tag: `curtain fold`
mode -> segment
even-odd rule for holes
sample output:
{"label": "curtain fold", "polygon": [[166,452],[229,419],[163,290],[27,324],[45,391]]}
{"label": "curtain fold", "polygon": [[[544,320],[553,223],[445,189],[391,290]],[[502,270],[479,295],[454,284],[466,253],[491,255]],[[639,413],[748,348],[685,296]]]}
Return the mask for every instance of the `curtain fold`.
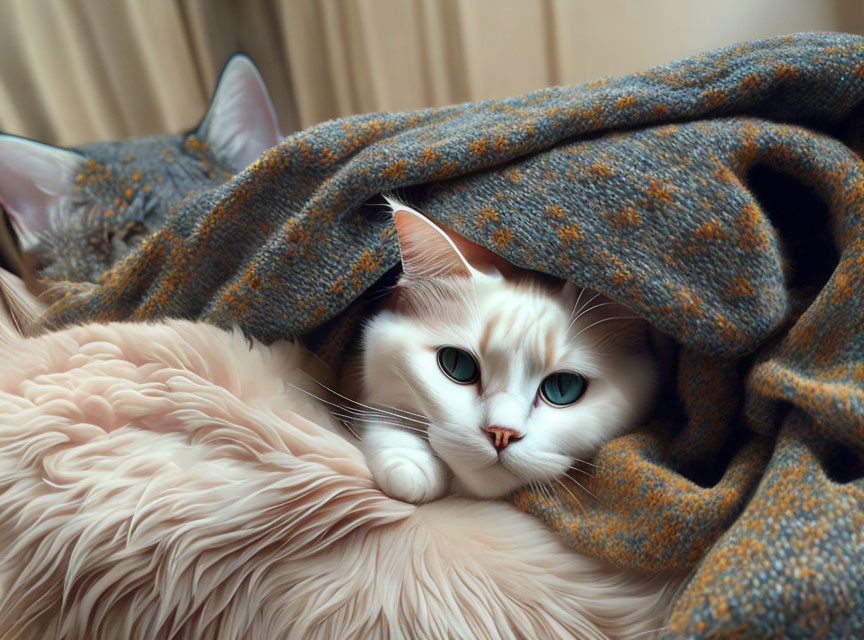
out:
{"label": "curtain fold", "polygon": [[664,0],[648,3],[634,0],[369,0],[3,0],[0,4],[0,130],[63,145],[182,130],[194,126],[202,116],[222,65],[236,51],[244,51],[254,59],[269,87],[285,133],[328,119],[360,112],[402,110],[511,95],[554,84],[571,84],[604,75],[621,75],[724,44],[798,31],[831,30],[864,33],[864,6],[857,0],[817,3],[810,0],[730,0],[724,3]]}

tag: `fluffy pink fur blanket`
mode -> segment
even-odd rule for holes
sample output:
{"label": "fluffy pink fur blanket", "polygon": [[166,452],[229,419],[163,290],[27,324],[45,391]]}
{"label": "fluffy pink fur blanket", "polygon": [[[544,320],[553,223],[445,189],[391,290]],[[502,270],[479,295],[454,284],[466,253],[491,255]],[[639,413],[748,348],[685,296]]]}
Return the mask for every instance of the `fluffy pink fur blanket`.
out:
{"label": "fluffy pink fur blanket", "polygon": [[539,522],[506,503],[449,499],[418,507],[390,499],[375,487],[362,455],[321,403],[302,391],[321,392],[303,371],[322,376],[305,350],[284,342],[266,347],[208,325],[175,321],[162,324],[90,325],[23,340],[7,330],[0,354],[0,639],[17,638],[281,638],[456,637],[475,638],[610,637],[631,638],[661,625],[663,612],[677,581],[626,574],[571,551]]}

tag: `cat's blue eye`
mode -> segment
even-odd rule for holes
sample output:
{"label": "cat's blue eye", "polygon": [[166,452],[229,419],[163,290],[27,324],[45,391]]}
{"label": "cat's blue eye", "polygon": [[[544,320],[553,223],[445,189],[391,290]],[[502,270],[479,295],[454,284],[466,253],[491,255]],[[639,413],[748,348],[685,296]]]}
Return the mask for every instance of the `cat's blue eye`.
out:
{"label": "cat's blue eye", "polygon": [[580,399],[584,394],[587,388],[588,380],[583,376],[573,372],[557,372],[548,376],[541,382],[540,391],[544,399],[551,404],[557,406],[566,406],[574,403]]}
{"label": "cat's blue eye", "polygon": [[437,353],[437,358],[439,366],[446,375],[453,380],[461,384],[468,384],[476,382],[479,377],[479,367],[476,361],[470,354],[463,350],[453,347],[441,347]]}

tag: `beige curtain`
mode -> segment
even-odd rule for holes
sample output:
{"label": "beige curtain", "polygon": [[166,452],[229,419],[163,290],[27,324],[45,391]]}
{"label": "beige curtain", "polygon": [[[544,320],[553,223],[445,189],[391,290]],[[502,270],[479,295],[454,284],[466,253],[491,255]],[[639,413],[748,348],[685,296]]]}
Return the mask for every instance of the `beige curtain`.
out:
{"label": "beige curtain", "polygon": [[0,130],[64,145],[161,132],[175,132],[193,126],[203,114],[222,65],[234,51],[245,51],[257,62],[272,93],[285,133],[333,117],[374,110],[401,110],[510,95],[553,84],[573,83],[604,75],[618,75],[733,42],[799,31],[827,30],[864,32],[864,2],[853,0],[555,0],[0,0]]}

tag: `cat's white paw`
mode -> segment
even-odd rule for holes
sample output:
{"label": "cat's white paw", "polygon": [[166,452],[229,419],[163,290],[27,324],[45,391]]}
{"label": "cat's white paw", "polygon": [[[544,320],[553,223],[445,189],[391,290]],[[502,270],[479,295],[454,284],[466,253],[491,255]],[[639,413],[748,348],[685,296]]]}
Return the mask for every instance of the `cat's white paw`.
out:
{"label": "cat's white paw", "polygon": [[388,450],[385,455],[379,455],[369,462],[373,475],[382,490],[393,498],[416,504],[430,501],[443,497],[449,484],[449,473],[445,464],[430,452],[423,449],[401,448]]}

